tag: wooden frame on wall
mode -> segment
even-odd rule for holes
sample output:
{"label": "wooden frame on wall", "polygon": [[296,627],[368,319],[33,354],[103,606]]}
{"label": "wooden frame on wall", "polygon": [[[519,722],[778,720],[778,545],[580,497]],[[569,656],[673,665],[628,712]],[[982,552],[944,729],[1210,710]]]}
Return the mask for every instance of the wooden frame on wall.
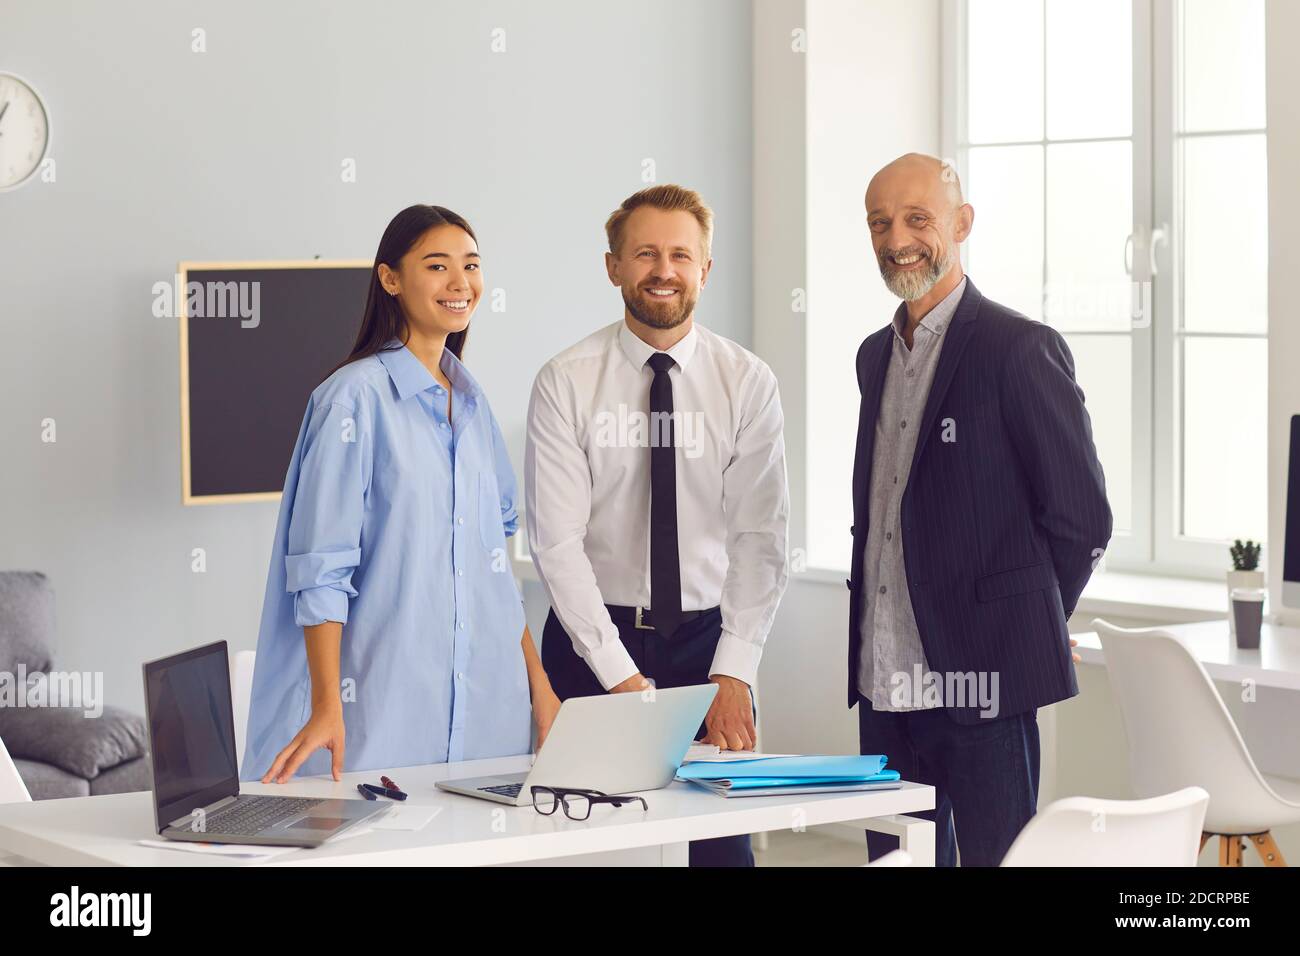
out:
{"label": "wooden frame on wall", "polygon": [[181,476],[182,504],[186,506],[258,501],[279,501],[283,492],[261,492],[230,494],[196,495],[192,493],[191,452],[191,424],[189,390],[189,331],[188,298],[184,293],[188,286],[190,271],[340,268],[373,268],[374,262],[368,259],[336,260],[306,260],[228,261],[180,261],[177,267],[179,304],[178,313],[179,335],[179,374],[181,437]]}

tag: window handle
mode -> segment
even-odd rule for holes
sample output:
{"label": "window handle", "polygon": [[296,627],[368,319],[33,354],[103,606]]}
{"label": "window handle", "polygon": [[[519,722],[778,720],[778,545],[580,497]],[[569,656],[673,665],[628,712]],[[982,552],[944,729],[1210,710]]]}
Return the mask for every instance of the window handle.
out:
{"label": "window handle", "polygon": [[1123,264],[1124,270],[1127,275],[1132,276],[1132,254],[1134,246],[1135,237],[1136,233],[1130,233],[1127,237],[1125,241],[1123,253]]}
{"label": "window handle", "polygon": [[1148,251],[1149,255],[1150,275],[1154,277],[1158,272],[1157,258],[1156,257],[1158,244],[1167,242],[1168,236],[1168,229],[1167,224],[1163,224],[1153,229],[1151,234]]}

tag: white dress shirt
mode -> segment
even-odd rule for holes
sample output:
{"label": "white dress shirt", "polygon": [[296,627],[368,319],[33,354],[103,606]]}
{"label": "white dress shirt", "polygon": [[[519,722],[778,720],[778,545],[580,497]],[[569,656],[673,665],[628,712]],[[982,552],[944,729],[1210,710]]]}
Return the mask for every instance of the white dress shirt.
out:
{"label": "white dress shirt", "polygon": [[[649,391],[654,372],[645,362],[656,352],[621,321],[599,330],[549,361],[536,377],[529,406],[525,466],[525,517],[532,556],[556,616],[604,688],[612,688],[638,671],[604,605],[653,607],[649,576],[650,479],[651,444],[661,433],[649,419]],[[693,323],[692,330],[671,348],[677,509],[682,610],[721,608],[722,632],[710,671],[754,684],[763,646],[788,579],[787,532],[789,506],[784,457],[783,420],[776,379],[769,367],[748,350]]]}

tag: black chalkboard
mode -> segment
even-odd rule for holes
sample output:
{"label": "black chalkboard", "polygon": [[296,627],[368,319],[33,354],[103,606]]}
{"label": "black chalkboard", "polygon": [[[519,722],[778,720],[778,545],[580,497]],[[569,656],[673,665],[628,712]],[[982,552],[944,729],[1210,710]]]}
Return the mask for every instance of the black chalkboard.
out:
{"label": "black chalkboard", "polygon": [[281,493],[288,464],[310,393],[351,350],[360,326],[371,266],[363,262],[297,262],[293,263],[181,264],[181,325],[182,495],[185,504],[275,498]]}

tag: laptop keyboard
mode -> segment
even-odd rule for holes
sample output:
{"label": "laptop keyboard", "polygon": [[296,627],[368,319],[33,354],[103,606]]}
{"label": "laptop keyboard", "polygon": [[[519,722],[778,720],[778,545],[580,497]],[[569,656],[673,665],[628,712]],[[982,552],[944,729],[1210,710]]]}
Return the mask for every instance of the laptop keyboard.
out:
{"label": "laptop keyboard", "polygon": [[522,788],[522,782],[518,782],[509,784],[481,787],[478,790],[508,797],[518,797]]}
{"label": "laptop keyboard", "polygon": [[205,827],[206,832],[239,835],[254,835],[272,825],[291,816],[299,815],[304,811],[325,801],[317,798],[290,798],[270,796],[261,796],[243,800],[231,808],[218,811],[208,816]]}

